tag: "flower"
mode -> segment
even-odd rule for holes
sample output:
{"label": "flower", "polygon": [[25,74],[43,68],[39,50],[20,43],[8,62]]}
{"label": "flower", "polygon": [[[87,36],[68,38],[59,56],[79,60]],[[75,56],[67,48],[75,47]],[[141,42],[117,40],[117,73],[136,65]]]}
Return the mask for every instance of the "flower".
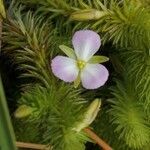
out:
{"label": "flower", "polygon": [[55,76],[62,80],[66,82],[73,82],[74,80],[74,83],[77,87],[80,82],[81,81],[84,88],[89,89],[95,89],[100,87],[104,85],[108,78],[109,74],[107,69],[102,65],[98,63],[101,63],[109,60],[107,57],[103,56],[93,56],[98,50],[100,47],[101,43],[100,36],[95,32],[91,30],[81,30],[74,33],[72,40],[74,50],[63,45],[60,45],[60,49],[69,57],[61,56],[57,56],[53,59],[51,64],[52,70]]}

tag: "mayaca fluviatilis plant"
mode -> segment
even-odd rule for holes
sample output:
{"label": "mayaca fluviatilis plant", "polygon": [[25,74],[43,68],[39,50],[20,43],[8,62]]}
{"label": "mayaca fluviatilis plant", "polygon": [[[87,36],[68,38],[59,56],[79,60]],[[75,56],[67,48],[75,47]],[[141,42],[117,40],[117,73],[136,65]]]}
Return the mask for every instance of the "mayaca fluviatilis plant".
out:
{"label": "mayaca fluviatilis plant", "polygon": [[[99,99],[95,99],[90,105],[87,109],[85,113],[83,115],[83,119],[82,121],[77,123],[73,129],[74,130],[78,132],[79,132],[86,127],[88,127],[95,119],[100,109],[101,104],[101,100]],[[15,111],[14,116],[17,118],[23,118],[29,116],[33,111],[37,111],[36,110],[29,106],[23,105],[22,105]]]}
{"label": "mayaca fluviatilis plant", "polygon": [[69,57],[61,56],[57,56],[53,59],[51,64],[52,70],[55,76],[56,76],[60,79],[66,82],[74,82],[74,86],[76,87],[80,84],[80,80],[81,81],[84,88],[89,89],[95,89],[100,87],[104,85],[108,78],[109,74],[107,69],[103,65],[99,64],[105,62],[109,60],[109,58],[104,56],[92,56],[99,50],[101,43],[100,37],[96,32],[89,30],[81,30],[76,32],[73,36],[72,42],[73,44],[74,50],[63,45],[60,45],[60,49]]}
{"label": "mayaca fluviatilis plant", "polygon": [[90,105],[87,109],[86,112],[82,115],[84,116],[82,121],[78,123],[77,123],[76,127],[75,127],[72,129],[76,131],[79,132],[83,129],[89,126],[95,119],[100,109],[101,104],[101,100],[99,99],[95,99]]}

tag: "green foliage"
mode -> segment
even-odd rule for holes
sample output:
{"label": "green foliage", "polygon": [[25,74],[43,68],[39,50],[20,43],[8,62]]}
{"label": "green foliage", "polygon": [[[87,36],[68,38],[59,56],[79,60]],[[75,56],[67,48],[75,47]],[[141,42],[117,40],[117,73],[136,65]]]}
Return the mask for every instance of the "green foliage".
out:
{"label": "green foliage", "polygon": [[18,141],[20,141],[34,143],[40,143],[41,141],[41,136],[39,128],[37,127],[37,123],[34,124],[33,122],[31,126],[31,123],[24,120],[13,118],[13,124],[15,132],[17,142]]}
{"label": "green foliage", "polygon": [[[150,34],[149,29],[150,25],[149,18],[149,10],[144,8],[140,1],[131,0],[118,1],[120,0],[110,0],[109,2],[105,0],[77,0],[71,1],[73,0],[68,0],[58,1],[54,0],[48,1],[44,0],[40,1],[36,0],[27,1],[31,5],[38,4],[37,10],[43,12],[43,14],[48,13],[49,15],[49,19],[60,16],[62,17],[55,19],[57,30],[64,28],[69,32],[80,29],[86,28],[95,30],[95,31],[103,33],[103,41],[108,42],[109,40],[113,41],[113,44],[121,45],[123,47],[131,45],[139,46],[143,43],[149,42],[148,38],[149,38]],[[74,13],[79,13],[74,22],[71,18]],[[84,15],[86,19],[85,21],[81,21],[81,15]],[[96,12],[92,12],[95,10]],[[90,17],[93,16],[93,18]],[[143,37],[145,38],[140,38]]]}
{"label": "green foliage", "polygon": [[[85,100],[79,97],[80,92],[79,90],[75,90],[69,86],[62,84],[55,87],[53,86],[49,88],[44,88],[37,86],[24,93],[19,101],[19,105],[24,105],[32,107],[34,110],[29,117],[24,119],[24,121],[28,123],[28,125],[27,129],[33,127],[38,129],[39,135],[41,138],[40,140],[45,143],[53,145],[54,149],[63,150],[69,150],[70,148],[73,150],[85,149],[84,143],[86,142],[88,138],[81,132],[77,132],[73,130],[77,122],[81,120],[83,116],[82,115],[85,110],[83,106],[84,106]],[[34,133],[32,131],[28,132],[29,136],[29,137],[33,137],[29,135]]]}
{"label": "green foliage", "polygon": [[141,7],[137,4],[137,5],[131,2],[129,2],[126,0],[125,0],[123,4],[120,6],[116,3],[111,4],[109,9],[107,9],[108,13],[108,15],[102,19],[103,21],[103,23],[99,25],[103,27],[101,27],[101,31],[104,32],[104,41],[112,40],[115,45],[117,44],[118,45],[122,47],[130,47],[128,46],[137,47],[142,47],[144,42],[144,44],[148,42],[149,31],[148,29],[150,24],[146,21],[149,20],[149,15],[146,9],[145,9]]}
{"label": "green foliage", "polygon": [[143,146],[147,145],[150,141],[149,142],[150,136],[150,132],[148,122],[147,122],[145,113],[143,110],[143,105],[138,102],[138,96],[136,95],[136,91],[132,86],[132,82],[128,81],[126,82],[117,82],[117,86],[112,89],[112,94],[113,94],[115,98],[110,101],[112,103],[112,107],[109,111],[112,117],[112,123],[117,125],[115,129],[115,132],[119,133],[119,139],[121,139],[125,141],[128,146],[135,149],[140,148],[142,149]]}
{"label": "green foliage", "polygon": [[41,84],[47,87],[48,87],[51,81],[50,80],[50,71],[49,66],[50,56],[53,52],[52,47],[53,43],[51,39],[52,33],[53,32],[50,24],[42,19],[42,17],[34,15],[29,10],[29,12],[25,14],[21,14],[21,10],[19,10],[14,12],[13,17],[9,17],[7,21],[4,25],[3,40],[6,45],[3,50],[13,57],[14,61],[14,63],[19,64],[19,68],[18,69],[22,71],[21,73],[21,77],[30,78],[32,79],[31,82],[35,81],[33,80],[38,80]]}
{"label": "green foliage", "polygon": [[[126,0],[121,3],[111,0],[108,4],[106,1],[103,5],[99,0],[99,2],[96,9],[101,11],[104,15],[98,19],[94,21],[80,22],[75,26],[75,29],[82,28],[89,28],[94,30],[103,34],[102,38],[104,42],[108,42],[110,40],[112,41],[114,45],[118,45],[122,47],[128,47],[132,45],[132,47],[139,47],[143,46],[143,43],[149,43],[149,37],[150,33],[149,30],[150,22],[148,21],[150,17],[147,9],[145,9],[137,3],[132,3],[132,1],[130,1]],[[95,9],[94,6],[93,9]]]}
{"label": "green foliage", "polygon": [[[108,108],[109,110],[108,106],[103,106],[102,109],[99,114],[96,120],[95,121],[94,127],[96,134],[97,132],[99,136],[103,139],[115,150],[133,150],[133,148],[129,148],[126,143],[125,143],[123,139],[120,139],[118,138],[119,134],[118,132],[115,132],[116,126],[117,128],[116,124],[112,124],[112,117],[111,113],[108,113]],[[92,150],[99,150],[99,147],[93,147]]]}
{"label": "green foliage", "polygon": [[149,111],[150,105],[150,71],[150,66],[149,61],[150,63],[150,58],[149,54],[148,54],[143,50],[138,50],[130,49],[128,50],[122,54],[123,59],[125,62],[126,73],[127,73],[130,79],[131,80],[132,80],[136,90],[138,96],[140,101],[144,104],[145,111]]}

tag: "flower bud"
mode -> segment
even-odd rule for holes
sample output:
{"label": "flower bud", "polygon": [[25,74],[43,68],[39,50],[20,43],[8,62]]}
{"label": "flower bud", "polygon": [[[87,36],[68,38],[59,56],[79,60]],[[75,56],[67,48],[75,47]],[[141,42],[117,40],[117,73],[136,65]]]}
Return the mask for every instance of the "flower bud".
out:
{"label": "flower bud", "polygon": [[84,117],[81,123],[80,121],[75,128],[73,129],[78,132],[85,128],[86,127],[88,127],[95,119],[100,109],[101,104],[101,100],[99,99],[95,99],[90,105],[87,109],[87,110],[84,115]]}
{"label": "flower bud", "polygon": [[86,10],[79,10],[75,12],[74,12],[70,15],[70,19],[72,20],[83,21],[93,20],[97,20],[107,14],[105,13],[107,12],[97,10],[95,9],[88,9]]}
{"label": "flower bud", "polygon": [[15,111],[14,116],[17,118],[23,118],[28,116],[33,112],[33,108],[29,106],[25,105],[22,105]]}

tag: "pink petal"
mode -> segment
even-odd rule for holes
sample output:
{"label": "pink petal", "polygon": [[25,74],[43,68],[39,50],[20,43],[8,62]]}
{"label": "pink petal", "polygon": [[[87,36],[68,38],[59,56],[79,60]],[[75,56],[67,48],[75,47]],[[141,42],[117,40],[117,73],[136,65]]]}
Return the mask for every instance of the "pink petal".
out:
{"label": "pink petal", "polygon": [[106,67],[100,64],[87,64],[83,70],[82,69],[81,76],[81,80],[84,88],[89,89],[95,89],[100,87],[104,85],[107,80],[109,75],[108,70],[105,68]]}
{"label": "pink petal", "polygon": [[52,71],[56,77],[57,76],[60,79],[66,82],[71,82],[75,80],[77,78],[79,71],[76,64],[76,61],[70,58],[62,56],[57,56],[52,60],[51,67],[52,67]]}
{"label": "pink petal", "polygon": [[100,36],[95,32],[91,30],[82,30],[75,32],[75,33],[73,37],[72,41],[75,51],[76,54],[79,60],[80,59],[86,61],[87,61],[97,52],[100,47],[101,43]]}

